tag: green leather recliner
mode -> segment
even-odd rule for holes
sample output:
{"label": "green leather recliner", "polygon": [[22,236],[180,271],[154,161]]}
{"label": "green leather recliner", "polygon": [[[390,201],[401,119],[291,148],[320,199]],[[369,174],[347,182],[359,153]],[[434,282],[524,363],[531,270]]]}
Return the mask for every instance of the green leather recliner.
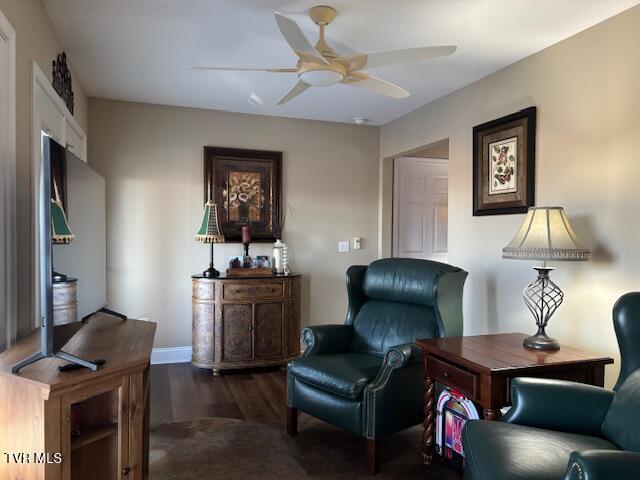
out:
{"label": "green leather recliner", "polygon": [[621,355],[621,370],[614,391],[572,382],[526,378],[515,379],[511,387],[512,408],[502,421],[492,422],[481,420],[467,422],[463,434],[465,458],[464,480],[623,480],[640,479],[640,291],[623,295],[614,306],[613,319]]}
{"label": "green leather recliner", "polygon": [[467,272],[449,265],[423,260],[394,258],[378,260],[367,266],[352,266],[347,270],[348,309],[345,324],[311,326],[304,329],[302,335],[306,348],[303,357],[289,363],[287,393],[288,401],[287,430],[290,435],[297,434],[297,410],[302,411],[367,439],[367,467],[374,474],[378,467],[378,439],[381,435],[404,429],[422,422],[423,414],[423,368],[420,349],[414,344],[417,339],[462,335],[462,294]]}

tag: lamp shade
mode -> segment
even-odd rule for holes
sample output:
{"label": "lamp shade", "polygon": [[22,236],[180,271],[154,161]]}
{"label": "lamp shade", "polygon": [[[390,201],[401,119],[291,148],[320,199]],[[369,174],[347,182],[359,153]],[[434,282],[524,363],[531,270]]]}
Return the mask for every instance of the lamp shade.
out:
{"label": "lamp shade", "polygon": [[590,251],[582,246],[576,236],[562,207],[530,207],[520,230],[509,244],[503,248],[503,258],[531,260],[578,261],[585,261],[590,259]]}
{"label": "lamp shade", "polygon": [[51,211],[52,233],[52,240],[53,244],[70,244],[75,238],[75,237],[69,226],[65,212],[62,203],[51,198]]}
{"label": "lamp shade", "polygon": [[200,227],[195,236],[195,239],[200,242],[207,243],[224,243],[224,236],[220,227],[220,222],[218,209],[218,205],[209,200],[205,205],[202,221]]}

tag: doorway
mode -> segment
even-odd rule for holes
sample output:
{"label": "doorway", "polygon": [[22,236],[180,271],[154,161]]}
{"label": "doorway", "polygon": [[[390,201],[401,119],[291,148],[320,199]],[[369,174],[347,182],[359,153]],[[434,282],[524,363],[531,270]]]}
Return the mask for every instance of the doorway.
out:
{"label": "doorway", "polygon": [[393,226],[392,253],[394,257],[419,258],[447,263],[448,256],[448,141],[436,143],[422,149],[394,159],[393,186]]}

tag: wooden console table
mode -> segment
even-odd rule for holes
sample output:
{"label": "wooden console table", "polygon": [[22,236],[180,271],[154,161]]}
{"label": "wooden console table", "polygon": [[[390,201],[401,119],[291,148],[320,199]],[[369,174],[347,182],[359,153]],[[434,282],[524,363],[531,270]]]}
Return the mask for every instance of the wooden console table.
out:
{"label": "wooden console table", "polygon": [[51,480],[83,480],[148,479],[149,417],[149,362],[156,327],[155,323],[132,320],[125,321],[103,314],[97,314],[63,347],[66,352],[91,360],[103,358],[106,362],[96,373],[84,368],[60,373],[57,367],[67,363],[52,356],[23,368],[18,374],[11,374],[12,365],[39,350],[39,330],[32,333],[0,355],[0,450],[3,456],[0,460],[0,479]]}
{"label": "wooden console table", "polygon": [[510,381],[516,377],[535,377],[567,380],[604,387],[604,366],[613,363],[613,359],[563,345],[560,350],[552,351],[531,350],[523,347],[522,342],[527,335],[519,333],[486,335],[422,340],[417,341],[423,352],[424,366],[424,416],[423,455],[425,464],[430,464],[435,451],[436,416],[435,382],[459,391],[482,407],[485,419],[496,420],[500,417],[500,408],[510,405]]}
{"label": "wooden console table", "polygon": [[211,368],[216,376],[221,370],[281,365],[300,355],[301,275],[232,276],[221,276],[217,278],[206,278],[198,274],[192,277],[193,295],[193,344],[192,365],[203,368]]}

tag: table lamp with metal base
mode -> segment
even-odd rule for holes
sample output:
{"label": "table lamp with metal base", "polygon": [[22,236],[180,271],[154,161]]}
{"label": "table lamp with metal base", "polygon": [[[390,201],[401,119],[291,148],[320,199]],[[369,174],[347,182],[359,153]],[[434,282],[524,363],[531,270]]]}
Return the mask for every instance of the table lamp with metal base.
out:
{"label": "table lamp with metal base", "polygon": [[196,240],[201,242],[210,244],[210,264],[208,269],[204,271],[202,275],[207,278],[215,278],[221,274],[214,266],[214,243],[224,243],[224,236],[220,227],[220,223],[217,204],[213,203],[210,199],[205,205],[201,225],[195,236]]}
{"label": "table lamp with metal base", "polygon": [[549,273],[555,269],[547,267],[547,261],[585,261],[590,259],[590,251],[581,246],[562,207],[531,207],[519,231],[509,245],[503,248],[503,258],[527,260],[542,260],[542,266],[533,268],[538,272],[538,277],[523,290],[524,301],[536,320],[537,333],[524,339],[523,345],[528,348],[542,350],[556,350],[560,348],[559,342],[547,335],[545,330],[551,317],[562,303],[564,299],[564,293],[550,278]]}

